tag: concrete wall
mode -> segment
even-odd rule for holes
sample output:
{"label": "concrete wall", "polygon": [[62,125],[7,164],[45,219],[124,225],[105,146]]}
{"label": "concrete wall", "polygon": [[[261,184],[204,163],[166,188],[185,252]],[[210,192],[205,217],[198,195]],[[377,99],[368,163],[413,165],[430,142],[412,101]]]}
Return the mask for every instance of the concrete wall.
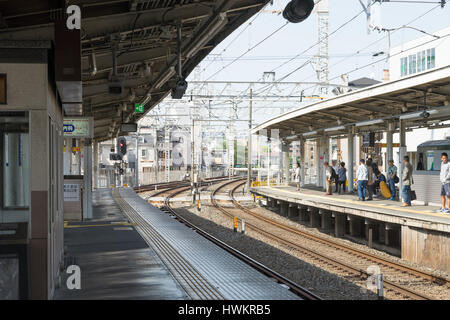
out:
{"label": "concrete wall", "polygon": [[0,111],[29,111],[29,126],[30,144],[29,149],[24,151],[30,153],[30,187],[29,230],[28,234],[29,242],[29,299],[44,299],[51,298],[54,286],[53,280],[58,276],[63,244],[62,193],[62,112],[54,92],[49,84],[47,61],[45,57],[46,49],[41,49],[41,53],[32,59],[42,58],[42,62],[34,63],[25,60],[14,63],[0,63],[0,73],[7,73],[7,83],[8,105],[0,105]]}
{"label": "concrete wall", "polygon": [[415,228],[406,226],[402,226],[402,259],[417,263],[435,269],[444,270],[448,272],[450,271],[450,235],[448,234]]}

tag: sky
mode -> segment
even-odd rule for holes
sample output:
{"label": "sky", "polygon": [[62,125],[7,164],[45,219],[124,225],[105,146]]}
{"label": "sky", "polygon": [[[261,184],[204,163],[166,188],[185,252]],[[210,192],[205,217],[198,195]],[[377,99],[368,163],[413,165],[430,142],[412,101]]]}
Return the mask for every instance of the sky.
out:
{"label": "sky", "polygon": [[[187,80],[196,80],[254,81],[261,80],[263,72],[275,70],[275,79],[283,79],[283,81],[318,81],[313,63],[308,62],[318,52],[318,21],[317,14],[313,12],[308,19],[298,24],[288,23],[281,14],[271,12],[282,11],[289,0],[274,0],[272,5],[268,5],[259,13],[238,28],[221,43],[201,62],[197,74],[193,71]],[[367,19],[359,0],[329,0],[329,30],[330,82],[340,84],[340,75],[348,73],[350,81],[363,77],[369,77],[381,81],[383,69],[388,69],[389,65],[382,55],[373,58],[373,54],[388,51],[388,38],[386,32],[373,31],[367,34]],[[420,29],[428,33],[433,33],[450,25],[450,2],[442,9],[436,0],[431,0],[426,4],[398,3],[382,3],[380,7],[378,23],[384,28],[393,29],[406,25]],[[291,108],[301,107],[298,103],[280,103],[254,102],[255,118],[254,126]],[[403,28],[391,33],[391,48],[424,35],[415,30]],[[223,110],[228,109],[225,102],[213,102],[213,106],[217,106],[213,113],[218,117],[224,117]],[[239,119],[246,119],[248,101],[239,103],[238,115]],[[238,92],[247,87],[235,85],[231,89],[227,87],[226,92]],[[303,89],[309,89],[314,94],[311,84],[296,88],[298,94]],[[224,88],[210,86],[209,91],[218,92]],[[366,65],[379,60],[383,60],[374,65],[362,68]],[[190,83],[188,92],[195,87]],[[237,60],[233,61],[244,53],[247,53]],[[290,58],[303,53],[295,59]],[[170,97],[164,103],[170,102]]]}
{"label": "sky", "polygon": [[[259,79],[264,71],[270,71],[287,60],[279,60],[285,57],[293,57],[318,42],[317,14],[313,13],[308,19],[299,24],[289,23],[275,34],[228,67],[215,75],[209,80],[244,80],[253,81]],[[330,73],[330,79],[381,58],[371,56],[375,53],[388,50],[387,33],[374,31],[367,35],[367,22],[365,13],[361,13],[358,17],[329,37]],[[286,20],[280,15],[267,12],[263,12],[248,26],[246,22],[215,48],[207,59],[201,63],[202,78],[207,79],[229,63],[229,58],[236,58],[280,27],[286,24]],[[381,25],[385,28],[397,28],[407,24],[431,9],[435,9],[409,25],[423,30],[432,33],[450,25],[450,2],[442,10],[435,0],[429,0],[430,4],[392,3],[382,3],[381,8]],[[362,8],[358,0],[329,0],[329,27],[330,33],[361,12]],[[319,47],[315,46],[306,53],[276,70],[277,79],[291,72],[316,53]],[[424,35],[420,32],[409,29],[402,29],[391,35],[391,45],[395,46]],[[380,62],[377,66],[364,69],[349,74],[350,80],[365,76],[373,76],[377,79],[381,79],[382,71],[388,65]],[[283,80],[292,81],[315,80],[315,73],[312,65],[308,65]],[[273,6],[267,5],[264,10],[269,11],[282,10],[289,1],[285,0],[274,0]],[[257,57],[268,57],[263,60],[251,60]],[[380,39],[368,49],[364,47]],[[345,61],[335,64],[347,56]]]}

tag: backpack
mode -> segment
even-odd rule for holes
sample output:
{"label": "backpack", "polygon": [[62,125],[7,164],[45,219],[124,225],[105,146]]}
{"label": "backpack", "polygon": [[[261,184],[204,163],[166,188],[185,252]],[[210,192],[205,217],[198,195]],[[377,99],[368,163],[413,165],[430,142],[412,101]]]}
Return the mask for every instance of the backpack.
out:
{"label": "backpack", "polygon": [[337,174],[333,167],[331,167],[331,179],[334,180],[337,178]]}

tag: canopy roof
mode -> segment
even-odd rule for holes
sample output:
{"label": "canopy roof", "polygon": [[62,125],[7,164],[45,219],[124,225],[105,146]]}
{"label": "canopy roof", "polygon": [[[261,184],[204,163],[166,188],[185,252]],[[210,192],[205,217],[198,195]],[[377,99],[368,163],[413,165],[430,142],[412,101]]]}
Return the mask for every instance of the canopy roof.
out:
{"label": "canopy roof", "polygon": [[[313,138],[317,136],[346,134],[350,129],[355,133],[369,131],[386,131],[390,121],[396,124],[400,120],[404,121],[407,128],[422,127],[432,127],[443,121],[450,119],[450,66],[414,75],[397,80],[378,84],[314,103],[286,113],[267,121],[251,130],[253,134],[266,134],[264,130],[278,129],[280,138],[298,137]],[[426,108],[425,118],[423,112]]]}

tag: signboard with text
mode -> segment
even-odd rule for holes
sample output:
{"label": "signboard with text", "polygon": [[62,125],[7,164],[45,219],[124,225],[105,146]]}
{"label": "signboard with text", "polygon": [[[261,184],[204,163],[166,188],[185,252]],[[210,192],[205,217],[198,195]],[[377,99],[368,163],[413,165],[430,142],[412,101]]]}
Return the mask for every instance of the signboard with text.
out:
{"label": "signboard with text", "polygon": [[77,184],[64,184],[64,201],[67,202],[75,202],[80,201],[79,185]]}
{"label": "signboard with text", "polygon": [[63,127],[65,137],[82,138],[94,138],[94,122],[92,117],[80,117],[78,118],[64,118],[64,122]]}

